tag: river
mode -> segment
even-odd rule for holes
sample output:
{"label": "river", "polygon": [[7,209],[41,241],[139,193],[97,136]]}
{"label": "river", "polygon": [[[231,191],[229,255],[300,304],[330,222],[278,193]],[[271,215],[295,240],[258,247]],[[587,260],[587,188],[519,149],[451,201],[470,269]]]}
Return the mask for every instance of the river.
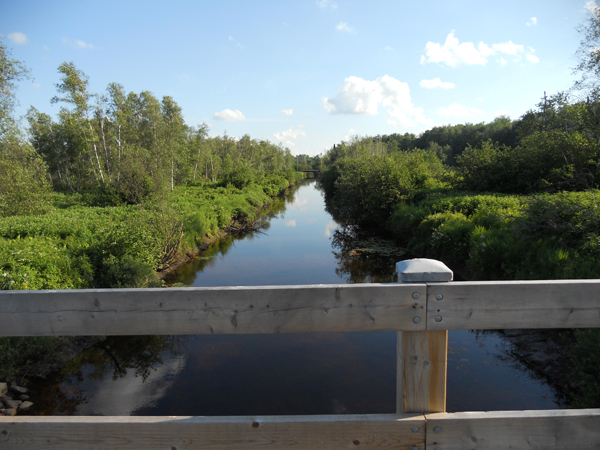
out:
{"label": "river", "polygon": [[[256,415],[279,414],[395,413],[396,334],[388,332],[227,336],[170,336],[114,337],[83,353],[59,373],[33,388],[32,399],[36,404],[29,414],[58,415]],[[323,195],[314,181],[308,181],[275,205],[263,218],[263,232],[237,237],[229,236],[213,244],[194,261],[180,268],[168,281],[197,286],[264,285],[376,282],[395,282],[394,263],[407,257],[393,243],[341,228],[326,211]],[[554,409],[562,406],[554,390],[520,364],[512,354],[510,345],[499,333],[480,331],[451,331],[449,335],[447,397],[447,411]]]}

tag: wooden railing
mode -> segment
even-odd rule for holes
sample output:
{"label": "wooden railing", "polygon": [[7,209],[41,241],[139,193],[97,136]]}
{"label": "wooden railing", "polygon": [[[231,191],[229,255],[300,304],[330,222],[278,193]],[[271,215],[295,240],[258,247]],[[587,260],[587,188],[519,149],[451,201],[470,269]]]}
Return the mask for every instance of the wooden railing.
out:
{"label": "wooden railing", "polygon": [[397,414],[351,415],[203,417],[48,417],[30,416],[0,417],[0,449],[213,449],[289,448],[298,449],[330,448],[377,449],[592,449],[600,448],[600,409],[573,410],[477,412],[445,413],[447,330],[531,328],[600,328],[600,280],[489,282],[430,282],[426,273],[423,281],[394,284],[379,284],[190,288],[40,291],[0,291],[0,336],[231,334],[398,331]]}

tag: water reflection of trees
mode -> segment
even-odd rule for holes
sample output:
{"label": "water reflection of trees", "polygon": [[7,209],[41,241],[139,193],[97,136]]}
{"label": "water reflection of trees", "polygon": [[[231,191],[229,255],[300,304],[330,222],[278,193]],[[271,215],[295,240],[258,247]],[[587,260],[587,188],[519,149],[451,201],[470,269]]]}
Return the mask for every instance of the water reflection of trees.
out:
{"label": "water reflection of trees", "polygon": [[383,283],[396,282],[395,263],[403,258],[404,251],[391,241],[371,236],[354,226],[348,226],[334,231],[332,238],[333,253],[338,262],[338,266],[335,270],[337,275],[345,279],[349,283]]}
{"label": "water reflection of trees", "polygon": [[114,380],[125,377],[129,373],[133,371],[135,377],[140,377],[144,383],[152,372],[162,365],[164,356],[168,353],[180,352],[181,340],[179,336],[128,336],[126,337],[109,337],[104,341],[83,352],[72,360],[56,375],[41,384],[40,391],[35,393],[36,409],[31,413],[46,415],[56,414],[65,415],[74,415],[77,411],[77,407],[88,402],[84,391],[80,390],[79,384],[86,380],[101,380],[109,376]]}
{"label": "water reflection of trees", "polygon": [[294,201],[296,195],[292,192],[286,193],[283,197],[275,199],[268,207],[261,211],[260,216],[257,220],[256,224],[259,229],[259,232],[238,233],[224,236],[211,243],[189,264],[185,264],[164,278],[167,285],[177,282],[179,284],[188,285],[192,285],[195,279],[197,273],[213,267],[217,262],[216,256],[224,256],[234,247],[236,241],[247,239],[252,239],[256,236],[268,231],[271,225],[270,220],[282,217],[286,209],[286,205]]}

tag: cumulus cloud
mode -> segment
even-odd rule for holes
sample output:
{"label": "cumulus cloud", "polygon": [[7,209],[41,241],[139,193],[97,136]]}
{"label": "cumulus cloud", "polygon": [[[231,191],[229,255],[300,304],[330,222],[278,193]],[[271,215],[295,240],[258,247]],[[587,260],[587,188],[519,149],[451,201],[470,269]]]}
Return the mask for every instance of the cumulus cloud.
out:
{"label": "cumulus cloud", "polygon": [[285,226],[288,227],[296,227],[297,224],[295,219],[293,219],[285,222]]}
{"label": "cumulus cloud", "polygon": [[533,63],[538,63],[540,61],[539,58],[534,55],[530,54],[529,54],[527,55],[526,56],[527,60]]}
{"label": "cumulus cloud", "polygon": [[280,111],[285,115],[289,116],[293,115],[293,109],[285,109]]}
{"label": "cumulus cloud", "polygon": [[339,32],[347,32],[351,33],[355,32],[354,28],[350,26],[346,23],[345,22],[341,22],[337,25],[336,26],[336,30]]}
{"label": "cumulus cloud", "polygon": [[527,26],[536,26],[537,24],[537,18],[535,17],[531,17],[530,21],[528,23],[527,21]]}
{"label": "cumulus cloud", "polygon": [[492,46],[495,51],[500,53],[504,53],[510,55],[516,55],[524,52],[524,46],[515,44],[511,41],[507,41],[509,42],[499,44],[495,44]]}
{"label": "cumulus cloud", "polygon": [[[476,46],[471,42],[466,42],[460,43],[452,31],[447,37],[443,45],[439,43],[427,42],[425,49],[425,54],[421,56],[420,64],[431,63],[441,63],[453,68],[463,65],[480,65],[485,66],[488,62],[488,57],[493,56],[499,56],[498,62],[502,64],[507,62],[501,55],[511,55],[515,61],[520,61],[523,55],[527,56],[536,51],[531,48],[526,52],[523,45],[516,44],[509,40],[508,42],[489,45],[485,43],[481,42]],[[531,58],[527,58],[528,61],[533,62]]]}
{"label": "cumulus cloud", "polygon": [[87,43],[81,40],[72,40],[67,38],[63,38],[62,42],[67,46],[72,48],[83,49],[98,49],[93,44]]}
{"label": "cumulus cloud", "polygon": [[316,4],[319,8],[324,9],[328,8],[328,7],[332,9],[336,9],[338,5],[336,3],[329,0],[318,0],[316,3]]}
{"label": "cumulus cloud", "polygon": [[[430,41],[426,43],[425,51],[425,55],[422,55],[421,62],[423,63],[428,62],[443,63],[451,67],[457,67],[462,64],[471,65],[485,65],[487,60],[482,51],[478,51],[472,42],[459,43],[459,40],[454,35],[454,30],[447,37],[444,44],[436,43]],[[486,50],[490,50],[486,45]]]}
{"label": "cumulus cloud", "polygon": [[285,131],[274,133],[274,135],[277,140],[286,144],[289,146],[295,146],[294,140],[301,136],[306,136],[306,133],[302,129],[304,125],[300,125],[295,129],[292,127]]}
{"label": "cumulus cloud", "polygon": [[466,118],[475,116],[483,114],[483,111],[478,109],[455,103],[446,108],[442,107],[437,111],[438,115],[450,118]]}
{"label": "cumulus cloud", "polygon": [[21,45],[26,44],[29,40],[27,36],[23,33],[19,32],[13,32],[9,34],[8,33],[8,37],[11,42],[17,45]]}
{"label": "cumulus cloud", "polygon": [[440,78],[434,78],[436,79],[428,80],[423,80],[418,84],[422,87],[428,89],[440,88],[443,89],[451,89],[455,87],[455,84],[450,82],[442,82]]}
{"label": "cumulus cloud", "polygon": [[421,125],[433,126],[433,121],[426,119],[423,113],[423,108],[415,107],[411,100],[408,84],[386,75],[371,81],[353,76],[346,78],[343,84],[338,88],[334,98],[323,98],[322,103],[325,110],[332,114],[346,114],[373,115],[378,113],[379,105],[387,109],[388,122],[395,125],[410,127]]}
{"label": "cumulus cloud", "polygon": [[218,120],[228,121],[233,122],[246,120],[245,115],[239,110],[234,111],[229,109],[224,109],[223,111],[214,113],[214,118]]}

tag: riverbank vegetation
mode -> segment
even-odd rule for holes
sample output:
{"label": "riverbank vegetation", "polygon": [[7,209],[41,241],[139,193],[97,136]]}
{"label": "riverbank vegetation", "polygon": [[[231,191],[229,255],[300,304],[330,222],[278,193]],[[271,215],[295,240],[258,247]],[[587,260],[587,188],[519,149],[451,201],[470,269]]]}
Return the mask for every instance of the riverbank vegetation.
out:
{"label": "riverbank vegetation", "polygon": [[[104,94],[89,92],[87,76],[72,63],[60,64],[56,96],[50,100],[62,107],[55,118],[31,108],[27,114],[28,130],[23,130],[13,115],[16,83],[29,75],[26,66],[14,59],[0,40],[0,229],[0,289],[57,289],[141,287],[162,285],[156,274],[167,270],[177,259],[195,253],[199,245],[235,223],[251,223],[263,207],[304,177],[296,169],[296,161],[287,148],[247,136],[238,139],[227,136],[209,137],[207,125],[189,126],[184,123],[181,109],[171,97],[166,96],[159,100],[151,92],[132,93],[116,83],[110,83]],[[44,352],[50,354],[58,347],[56,339],[0,338],[0,373],[9,374],[44,370],[34,364]]]}

